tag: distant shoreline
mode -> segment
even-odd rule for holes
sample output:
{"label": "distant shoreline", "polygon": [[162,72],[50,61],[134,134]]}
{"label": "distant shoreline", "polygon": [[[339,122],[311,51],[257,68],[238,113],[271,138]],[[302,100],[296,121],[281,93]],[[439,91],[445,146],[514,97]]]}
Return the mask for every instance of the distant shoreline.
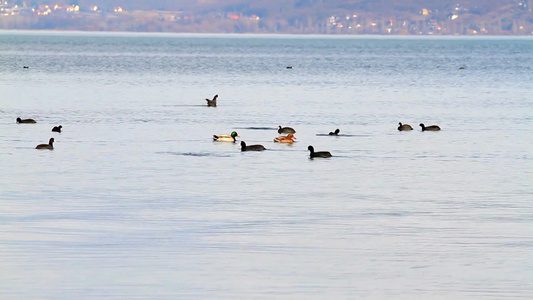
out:
{"label": "distant shoreline", "polygon": [[201,38],[251,38],[299,38],[304,39],[308,38],[337,39],[398,39],[405,40],[414,39],[418,40],[425,39],[445,39],[452,40],[456,39],[473,40],[487,39],[528,40],[533,40],[533,35],[426,35],[392,35],[370,34],[305,34],[283,33],[200,33],[176,32],[118,31],[97,31],[75,30],[43,30],[37,29],[33,30],[23,29],[0,29],[0,35],[18,34],[23,35],[39,35],[78,36],[110,36],[133,37],[178,37]]}

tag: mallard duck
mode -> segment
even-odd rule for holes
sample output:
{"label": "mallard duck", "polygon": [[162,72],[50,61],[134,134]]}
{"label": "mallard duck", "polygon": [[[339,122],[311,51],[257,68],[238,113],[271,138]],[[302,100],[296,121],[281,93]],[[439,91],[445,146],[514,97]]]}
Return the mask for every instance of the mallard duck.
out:
{"label": "mallard duck", "polygon": [[291,133],[293,134],[297,132],[292,128],[290,127],[283,127],[279,126],[278,131],[279,134],[283,134],[283,133],[287,134],[291,134]]}
{"label": "mallard duck", "polygon": [[439,131],[441,130],[439,126],[435,125],[427,126],[427,127],[422,123],[419,124],[419,125],[422,129],[422,131]]}
{"label": "mallard duck", "polygon": [[210,107],[215,107],[217,106],[217,102],[218,94],[216,94],[213,98],[212,100],[206,98],[205,100],[207,101],[207,106]]}
{"label": "mallard duck", "polygon": [[267,149],[264,146],[260,145],[249,145],[248,147],[244,141],[241,141],[241,151],[262,151]]}
{"label": "mallard duck", "polygon": [[400,131],[408,131],[413,130],[412,126],[408,124],[403,124],[400,122],[399,121],[399,125],[397,129]]}
{"label": "mallard duck", "polygon": [[213,141],[228,142],[234,142],[236,141],[235,137],[241,137],[237,134],[238,133],[234,131],[229,135],[213,135]]}
{"label": "mallard duck", "polygon": [[19,116],[16,120],[17,123],[36,123],[36,121],[32,119],[21,119]]}
{"label": "mallard duck", "polygon": [[60,125],[58,126],[56,126],[52,128],[52,132],[58,132],[60,133],[62,129],[62,126]]}
{"label": "mallard duck", "polygon": [[308,145],[308,149],[310,152],[310,158],[320,157],[325,158],[330,157],[332,156],[330,152],[324,151],[315,152],[314,149],[314,147],[310,145],[309,147]]}
{"label": "mallard duck", "polygon": [[289,134],[286,136],[282,136],[274,138],[274,142],[285,143],[293,143],[295,139],[297,139],[293,134]]}
{"label": "mallard duck", "polygon": [[340,130],[341,129],[337,129],[333,132],[329,132],[330,137],[331,136],[335,135],[336,136],[339,134]]}
{"label": "mallard duck", "polygon": [[49,143],[47,144],[41,144],[37,145],[35,149],[44,149],[53,150],[54,148],[53,149],[54,138],[50,138]]}

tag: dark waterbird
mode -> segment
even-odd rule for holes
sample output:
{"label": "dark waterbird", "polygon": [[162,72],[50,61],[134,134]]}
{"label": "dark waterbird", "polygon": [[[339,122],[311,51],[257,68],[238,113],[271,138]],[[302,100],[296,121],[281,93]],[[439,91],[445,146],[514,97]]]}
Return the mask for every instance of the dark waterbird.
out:
{"label": "dark waterbird", "polygon": [[293,134],[297,132],[292,128],[290,127],[285,127],[279,126],[278,129],[278,133],[281,134]]}
{"label": "dark waterbird", "polygon": [[248,147],[244,141],[241,141],[241,151],[262,151],[267,149],[264,146],[260,145],[249,145]]}
{"label": "dark waterbird", "polygon": [[62,129],[62,125],[58,125],[60,126],[56,126],[52,128],[52,132],[58,132],[60,133]]}
{"label": "dark waterbird", "polygon": [[217,106],[217,102],[218,94],[216,94],[213,98],[212,100],[206,98],[205,100],[207,101],[207,106],[210,107],[215,107]]}
{"label": "dark waterbird", "polygon": [[397,129],[400,131],[408,131],[413,130],[412,126],[408,124],[403,124],[400,122],[399,121],[399,125]]}
{"label": "dark waterbird", "polygon": [[36,123],[36,121],[32,119],[21,119],[19,116],[16,120],[17,123]]}
{"label": "dark waterbird", "polygon": [[53,150],[54,148],[53,149],[54,138],[50,138],[48,144],[41,144],[37,145],[35,149],[44,149]]}
{"label": "dark waterbird", "polygon": [[308,145],[308,149],[310,152],[310,158],[320,157],[321,158],[325,158],[332,157],[331,153],[327,151],[322,151],[316,152],[314,151],[314,147],[310,145],[309,147]]}
{"label": "dark waterbird", "polygon": [[340,129],[336,129],[334,132],[329,132],[329,135],[332,136],[336,136],[340,133]]}
{"label": "dark waterbird", "polygon": [[426,126],[422,123],[419,124],[419,125],[422,129],[422,131],[439,131],[441,130],[439,126],[436,125]]}

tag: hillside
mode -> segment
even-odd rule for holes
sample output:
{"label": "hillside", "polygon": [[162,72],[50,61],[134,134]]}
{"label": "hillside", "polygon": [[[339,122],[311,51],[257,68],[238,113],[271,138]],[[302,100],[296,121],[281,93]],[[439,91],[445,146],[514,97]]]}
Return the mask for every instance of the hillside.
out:
{"label": "hillside", "polygon": [[350,34],[512,34],[531,35],[533,31],[533,0],[518,1],[514,0],[459,1],[443,0],[404,0],[400,1],[388,0],[252,0],[246,1],[236,0],[72,0],[68,2],[49,0],[34,0],[28,1],[16,0],[10,5],[0,4],[3,14],[0,18],[0,28],[11,29],[57,29],[196,32],[310,33],[327,34],[335,33]]}
{"label": "hillside", "polygon": [[[247,14],[255,14],[264,17],[272,17],[272,14],[286,13],[293,15],[302,13],[319,15],[318,14],[357,10],[361,12],[390,14],[399,12],[416,13],[424,8],[434,10],[449,11],[458,6],[478,14],[485,14],[496,11],[509,6],[518,6],[519,3],[529,1],[501,0],[467,1],[435,0],[404,0],[400,1],[388,0],[290,0],[283,1],[279,0],[264,1],[260,0],[251,0],[247,1],[239,0],[153,0],[149,1],[141,0],[74,0],[68,1],[32,0],[30,6],[34,7],[47,4],[72,5],[78,5],[85,7],[96,5],[103,10],[112,11],[114,7],[121,7],[128,11],[139,10],[184,11],[200,14],[215,12],[241,12]],[[23,0],[12,1],[22,6]]]}

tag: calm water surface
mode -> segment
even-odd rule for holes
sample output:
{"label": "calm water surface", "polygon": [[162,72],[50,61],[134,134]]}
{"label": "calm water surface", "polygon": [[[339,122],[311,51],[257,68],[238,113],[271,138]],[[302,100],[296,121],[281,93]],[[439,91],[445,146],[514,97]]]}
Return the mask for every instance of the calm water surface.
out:
{"label": "calm water surface", "polygon": [[[0,37],[0,288],[1,299],[530,299],[533,294],[533,147],[533,38],[351,38],[159,35],[1,32]],[[241,153],[239,144],[211,142],[212,135],[234,131],[249,144],[263,144],[268,151]],[[295,127],[298,140],[292,145],[273,143],[278,125]],[[307,145],[333,153],[331,159],[308,159]],[[46,143],[51,136],[56,140],[54,151],[35,151],[36,144]],[[441,125],[441,132],[421,132],[418,123]],[[206,108],[204,99],[219,93],[218,108]],[[398,133],[397,122],[410,123],[416,130]],[[37,119],[37,124],[15,124],[16,117]],[[319,136],[340,127],[341,137]],[[62,124],[63,133],[51,133],[51,127]]]}

